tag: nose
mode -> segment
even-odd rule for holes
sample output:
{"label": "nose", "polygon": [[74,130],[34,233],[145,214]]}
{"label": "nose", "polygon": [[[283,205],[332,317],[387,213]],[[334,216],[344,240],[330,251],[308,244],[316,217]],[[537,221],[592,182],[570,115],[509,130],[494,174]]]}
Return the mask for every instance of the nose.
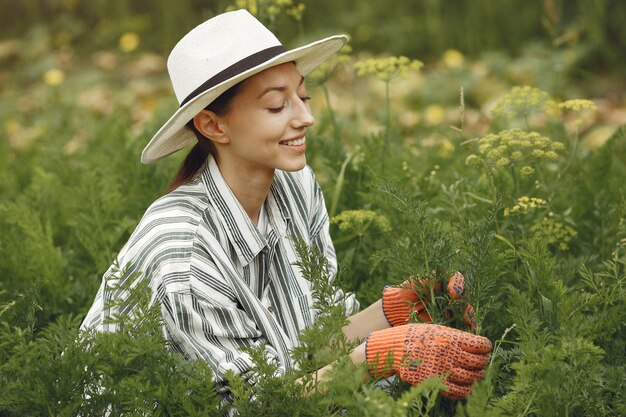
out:
{"label": "nose", "polygon": [[293,125],[296,129],[309,127],[315,123],[315,119],[311,112],[309,107],[306,102],[298,98],[298,104],[296,107],[296,112],[293,119]]}

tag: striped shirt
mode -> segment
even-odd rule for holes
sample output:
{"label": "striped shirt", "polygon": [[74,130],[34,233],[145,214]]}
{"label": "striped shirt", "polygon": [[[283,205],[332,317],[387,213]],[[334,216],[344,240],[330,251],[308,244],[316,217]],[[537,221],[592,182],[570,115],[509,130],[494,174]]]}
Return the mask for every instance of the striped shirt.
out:
{"label": "striped shirt", "polygon": [[[295,236],[318,248],[328,260],[330,275],[334,278],[337,266],[334,249],[329,233],[329,220],[321,190],[309,166],[298,172],[276,171],[264,208],[267,218],[264,235],[254,225],[224,180],[214,159],[209,157],[206,167],[196,179],[155,201],[148,209],[114,263],[105,274],[95,300],[81,328],[94,328],[99,331],[117,331],[116,326],[104,321],[115,314],[133,315],[133,304],[111,307],[109,301],[125,297],[115,286],[125,279],[148,280],[151,290],[151,303],[158,303],[163,316],[163,330],[173,349],[190,359],[204,359],[214,371],[216,381],[221,383],[226,371],[231,370],[247,379],[253,376],[251,357],[241,348],[263,346],[268,358],[277,365],[279,374],[295,366],[290,356],[290,350],[297,346],[299,333],[315,320],[311,284],[294,264],[298,259],[291,237]],[[359,306],[353,294],[345,294],[338,288],[336,301],[343,304],[347,316],[355,313]],[[122,278],[116,273],[124,269]]]}

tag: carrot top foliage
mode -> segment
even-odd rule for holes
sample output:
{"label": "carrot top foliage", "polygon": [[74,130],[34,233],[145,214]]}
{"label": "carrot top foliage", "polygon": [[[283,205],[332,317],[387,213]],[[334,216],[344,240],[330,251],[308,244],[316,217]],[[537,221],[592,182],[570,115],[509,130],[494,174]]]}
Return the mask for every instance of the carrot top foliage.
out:
{"label": "carrot top foliage", "polygon": [[[255,386],[232,374],[228,379],[231,395],[227,402],[219,395],[207,364],[186,360],[169,350],[157,311],[139,286],[130,293],[141,301],[134,317],[116,317],[121,331],[113,334],[79,333],[77,329],[100,285],[100,279],[150,203],[166,190],[180,155],[146,167],[139,164],[140,150],[174,107],[167,81],[163,56],[142,49],[141,33],[124,30],[84,58],[70,36],[81,27],[69,25],[66,33],[38,27],[15,43],[0,41],[0,84],[0,284],[0,416],[79,415],[222,415],[231,406],[244,416],[327,416],[338,415],[415,416],[624,416],[626,273],[626,129],[623,125],[624,103],[576,79],[578,45],[552,46],[543,62],[532,51],[513,58],[492,51],[476,59],[450,49],[438,60],[405,58],[344,53],[318,75],[310,87],[317,121],[310,134],[308,159],[324,191],[340,268],[337,284],[356,293],[363,306],[379,299],[383,285],[398,284],[410,277],[427,277],[432,288],[458,270],[466,277],[464,298],[476,308],[477,332],[493,341],[494,348],[485,378],[475,386],[467,402],[454,402],[441,397],[442,380],[434,378],[411,388],[394,379],[362,383],[364,368],[353,364],[345,356],[354,346],[340,333],[346,317],[332,302],[325,261],[312,249],[300,244],[298,266],[314,284],[318,321],[301,335],[301,345],[291,353],[301,369],[279,378],[260,350],[250,352],[257,365]],[[263,1],[253,2],[278,27],[292,20],[301,32],[308,11],[297,2]],[[463,306],[434,291],[428,312],[433,322],[464,329]],[[402,66],[401,76],[376,78],[376,62]],[[312,371],[337,360],[329,381],[319,382]]]}

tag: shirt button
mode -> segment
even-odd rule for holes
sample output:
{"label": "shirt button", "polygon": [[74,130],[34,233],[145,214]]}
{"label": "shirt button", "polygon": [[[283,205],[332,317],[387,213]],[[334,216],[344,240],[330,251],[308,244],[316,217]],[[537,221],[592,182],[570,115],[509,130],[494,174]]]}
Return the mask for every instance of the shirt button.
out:
{"label": "shirt button", "polygon": [[274,313],[272,312],[274,311],[272,306],[268,306],[267,308],[270,313]]}

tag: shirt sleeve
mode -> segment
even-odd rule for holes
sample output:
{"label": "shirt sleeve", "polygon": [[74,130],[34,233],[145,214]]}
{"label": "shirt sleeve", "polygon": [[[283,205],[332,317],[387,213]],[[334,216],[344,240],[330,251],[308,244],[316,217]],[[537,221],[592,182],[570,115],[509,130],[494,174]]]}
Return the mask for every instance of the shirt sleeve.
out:
{"label": "shirt sleeve", "polygon": [[[312,179],[312,195],[310,225],[310,235],[311,243],[316,246],[328,261],[328,267],[330,274],[331,283],[335,279],[337,272],[337,259],[333,243],[330,235],[329,226],[329,216],[326,207],[322,190],[315,178],[313,172],[309,169]],[[346,316],[350,316],[359,311],[360,305],[354,294],[350,292],[344,292],[341,288],[335,287],[335,305],[343,305]]]}

